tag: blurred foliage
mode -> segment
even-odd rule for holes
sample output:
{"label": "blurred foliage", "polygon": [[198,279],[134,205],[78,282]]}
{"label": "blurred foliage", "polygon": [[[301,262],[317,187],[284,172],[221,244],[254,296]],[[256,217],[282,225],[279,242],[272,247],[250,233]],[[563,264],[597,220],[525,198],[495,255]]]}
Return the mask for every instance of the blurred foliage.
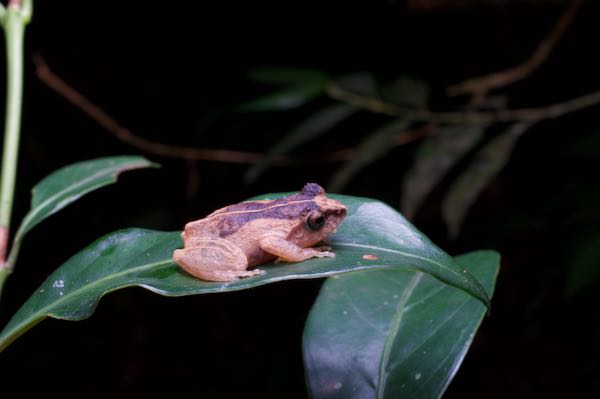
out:
{"label": "blurred foliage", "polygon": [[[314,70],[270,68],[253,71],[250,76],[262,82],[288,85],[284,89],[247,102],[241,109],[281,111],[306,104],[318,96],[327,97],[329,87],[343,92],[351,101],[347,104],[329,101],[320,101],[317,112],[309,116],[295,128],[284,134],[246,174],[246,182],[253,182],[270,167],[276,158],[288,155],[299,146],[314,140],[343,123],[352,115],[358,112],[367,113],[389,113],[388,109],[398,111],[398,118],[384,123],[383,126],[363,127],[360,139],[330,180],[328,189],[336,192],[341,190],[371,164],[387,156],[394,147],[405,143],[401,139],[411,131],[428,123],[432,124],[428,134],[423,136],[411,168],[405,172],[400,171],[396,175],[403,176],[401,208],[409,218],[414,218],[431,192],[446,179],[451,172],[458,169],[460,173],[451,176],[450,186],[442,203],[442,214],[451,236],[456,237],[470,208],[492,180],[503,168],[509,159],[517,139],[530,125],[523,123],[517,123],[502,133],[496,133],[492,140],[488,140],[489,133],[497,124],[473,123],[465,113],[463,123],[441,124],[428,120],[428,116],[415,117],[419,111],[428,111],[430,88],[426,82],[404,75],[383,82],[372,73],[363,72],[344,75],[326,80],[326,73]],[[492,97],[481,105],[482,109],[506,109],[506,98],[497,96]],[[296,98],[299,92],[311,94],[296,102],[281,99]],[[338,136],[341,143],[349,142],[341,132]]]}

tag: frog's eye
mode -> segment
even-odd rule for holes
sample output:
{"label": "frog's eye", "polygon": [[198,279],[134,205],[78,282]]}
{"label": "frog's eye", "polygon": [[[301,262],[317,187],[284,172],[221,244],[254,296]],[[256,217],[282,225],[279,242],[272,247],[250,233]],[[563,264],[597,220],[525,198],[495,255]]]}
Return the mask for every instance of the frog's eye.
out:
{"label": "frog's eye", "polygon": [[326,219],[324,214],[318,211],[316,211],[309,215],[307,219],[306,224],[309,229],[313,231],[318,231],[325,225]]}

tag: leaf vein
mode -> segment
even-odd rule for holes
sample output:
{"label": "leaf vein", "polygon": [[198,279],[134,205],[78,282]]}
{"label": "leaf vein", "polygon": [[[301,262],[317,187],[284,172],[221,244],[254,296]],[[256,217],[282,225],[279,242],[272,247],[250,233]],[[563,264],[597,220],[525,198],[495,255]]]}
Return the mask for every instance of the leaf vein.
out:
{"label": "leaf vein", "polygon": [[423,277],[423,272],[417,272],[411,279],[400,299],[390,326],[390,332],[385,340],[379,372],[379,382],[377,388],[377,398],[380,399],[384,398],[385,386],[388,375],[388,364],[391,351],[393,345],[404,315],[404,309],[409,299],[412,295],[415,289]]}
{"label": "leaf vein", "polygon": [[386,335],[384,331],[383,331],[376,325],[372,323],[356,305],[353,300],[353,299],[349,294],[347,290],[347,287],[343,284],[341,285],[344,287],[343,292],[345,297],[346,297],[349,304],[359,318],[364,321],[367,325],[371,327],[379,333],[384,336]]}

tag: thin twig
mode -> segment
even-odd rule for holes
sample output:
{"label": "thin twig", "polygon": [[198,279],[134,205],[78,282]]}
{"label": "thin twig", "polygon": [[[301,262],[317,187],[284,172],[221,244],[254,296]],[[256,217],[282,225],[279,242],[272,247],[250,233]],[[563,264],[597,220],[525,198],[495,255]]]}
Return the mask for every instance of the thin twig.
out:
{"label": "thin twig", "polygon": [[538,46],[532,55],[525,61],[517,66],[490,74],[472,78],[448,87],[446,92],[450,96],[454,96],[466,94],[472,94],[474,103],[480,103],[490,90],[507,86],[525,78],[541,66],[549,56],[559,40],[568,28],[585,0],[572,0],[568,7],[558,20],[552,31],[548,35]]}
{"label": "thin twig", "polygon": [[[169,145],[149,140],[136,135],[120,124],[97,105],[93,103],[52,71],[40,54],[34,53],[32,57],[36,70],[37,75],[41,82],[45,84],[95,121],[106,130],[120,140],[146,152],[162,156],[183,159],[187,160],[191,171],[195,168],[194,161],[202,160],[240,163],[254,163],[264,155],[258,153],[216,149],[203,149]],[[354,147],[348,147],[330,153],[321,158],[312,157],[305,160],[295,160],[282,156],[277,158],[274,165],[287,165],[345,161],[353,157]],[[430,132],[432,125],[425,125],[411,131],[400,133],[392,142],[392,146],[400,146],[422,138]],[[374,106],[378,105],[374,101]]]}
{"label": "thin twig", "polygon": [[[236,163],[254,163],[263,156],[259,153],[221,149],[207,149],[170,145],[146,139],[131,132],[97,105],[84,96],[58,76],[52,72],[43,58],[40,54],[34,53],[32,58],[36,68],[36,74],[41,81],[86,114],[119,140],[148,153],[166,157],[184,159],[190,161],[216,161]],[[285,159],[277,159],[276,164],[287,164]]]}
{"label": "thin twig", "polygon": [[500,122],[535,122],[546,119],[556,118],[575,111],[600,104],[600,90],[562,102],[542,107],[485,111],[468,111],[446,112],[431,111],[426,109],[418,109],[406,108],[386,102],[378,98],[364,96],[349,91],[332,84],[327,90],[328,95],[332,98],[373,112],[396,117],[401,117],[411,121],[431,122],[447,124],[488,124]]}

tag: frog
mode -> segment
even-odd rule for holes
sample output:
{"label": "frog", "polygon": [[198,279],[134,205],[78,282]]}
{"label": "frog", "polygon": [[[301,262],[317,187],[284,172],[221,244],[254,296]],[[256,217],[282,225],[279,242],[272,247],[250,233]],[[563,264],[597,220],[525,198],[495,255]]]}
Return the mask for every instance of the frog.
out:
{"label": "frog", "polygon": [[264,270],[255,267],[273,260],[277,262],[299,262],[316,257],[321,258],[335,257],[335,253],[328,246],[312,247],[324,241],[329,235],[335,232],[347,214],[347,207],[339,201],[328,197],[322,187],[316,183],[306,183],[299,192],[278,199],[247,201],[224,207],[213,212],[204,218],[187,223],[181,235],[184,245],[182,249],[175,250],[172,255],[173,261],[187,273],[202,280],[216,282],[232,282],[242,278],[265,274]]}

